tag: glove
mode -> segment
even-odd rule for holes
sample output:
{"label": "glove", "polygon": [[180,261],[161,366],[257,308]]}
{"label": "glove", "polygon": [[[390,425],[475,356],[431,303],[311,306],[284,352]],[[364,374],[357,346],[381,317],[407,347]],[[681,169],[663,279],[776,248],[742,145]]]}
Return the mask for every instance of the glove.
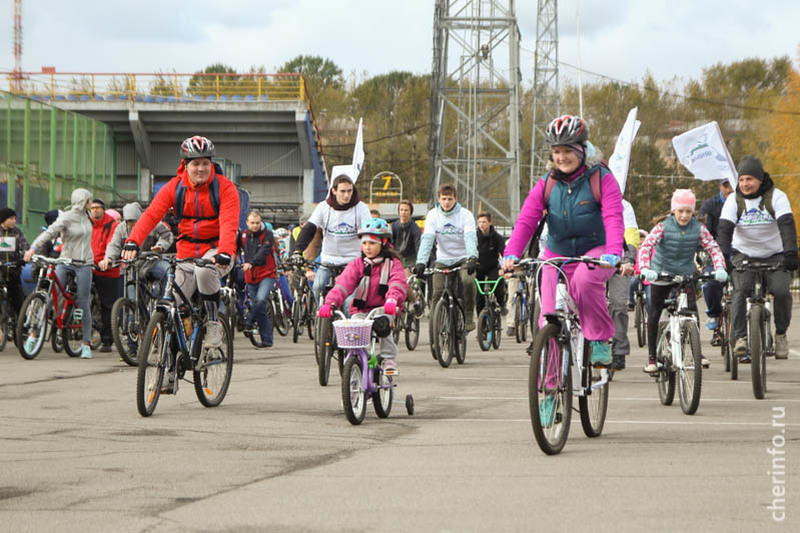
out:
{"label": "glove", "polygon": [[216,264],[220,266],[226,266],[230,264],[231,262],[231,256],[228,254],[223,253],[219,253],[214,256],[214,257]]}
{"label": "glove", "polygon": [[413,268],[413,272],[417,277],[421,277],[424,273],[426,267],[424,263],[417,263]]}
{"label": "glove", "polygon": [[330,318],[332,315],[332,305],[330,304],[324,304],[319,308],[318,312],[318,316],[321,318]]}
{"label": "glove", "polygon": [[784,252],[784,268],[788,271],[793,271],[798,270],[798,256],[797,252]]}
{"label": "glove", "polygon": [[620,263],[621,257],[615,254],[602,254],[600,258],[602,262],[603,261],[609,263],[611,267],[615,267]]}
{"label": "glove", "polygon": [[722,283],[725,283],[728,279],[728,275],[726,270],[724,269],[718,269],[714,271],[714,277],[715,281]]}
{"label": "glove", "polygon": [[470,257],[467,262],[467,272],[469,275],[473,275],[476,271],[477,267],[477,258],[473,257]]}
{"label": "glove", "polygon": [[139,249],[139,245],[136,244],[136,242],[130,240],[126,242],[125,241],[123,248],[124,251],[131,251],[138,252],[140,248]]}
{"label": "glove", "polygon": [[657,278],[658,276],[656,272],[650,269],[641,269],[641,275],[643,279],[649,282],[654,282]]}
{"label": "glove", "polygon": [[393,299],[387,299],[384,305],[384,312],[388,315],[392,316],[396,315],[397,309],[397,302]]}
{"label": "glove", "polygon": [[296,252],[294,252],[291,256],[289,260],[292,264],[299,265],[303,264],[303,258],[302,253]]}

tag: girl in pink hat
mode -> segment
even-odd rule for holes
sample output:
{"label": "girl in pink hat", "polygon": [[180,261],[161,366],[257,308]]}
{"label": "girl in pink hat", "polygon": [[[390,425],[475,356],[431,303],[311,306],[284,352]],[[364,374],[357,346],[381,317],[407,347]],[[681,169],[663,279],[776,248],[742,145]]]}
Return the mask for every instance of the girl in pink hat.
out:
{"label": "girl in pink hat", "polygon": [[[694,256],[699,244],[709,253],[714,263],[714,275],[716,280],[724,283],[727,279],[724,257],[718,245],[705,225],[700,222],[695,215],[696,198],[690,189],[678,189],[673,194],[671,202],[671,214],[653,228],[641,245],[638,254],[639,264],[643,278],[651,283],[650,313],[648,319],[648,340],[649,360],[643,371],[650,373],[657,372],[656,353],[658,326],[665,300],[670,296],[675,284],[657,280],[659,274],[674,276],[678,275],[691,276],[695,271]],[[696,314],[697,310],[695,292],[691,288],[688,293],[690,307]],[[708,369],[708,360],[702,355],[702,366]]]}

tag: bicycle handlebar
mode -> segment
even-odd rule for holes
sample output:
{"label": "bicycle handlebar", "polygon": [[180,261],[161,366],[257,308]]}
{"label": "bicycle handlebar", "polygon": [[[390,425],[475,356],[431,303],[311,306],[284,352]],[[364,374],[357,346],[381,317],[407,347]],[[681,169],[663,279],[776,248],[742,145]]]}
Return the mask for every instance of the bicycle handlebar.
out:
{"label": "bicycle handlebar", "polygon": [[76,265],[77,266],[90,265],[87,262],[80,260],[68,258],[50,258],[46,256],[40,255],[32,255],[32,263],[51,265],[62,264]]}
{"label": "bicycle handlebar", "polygon": [[785,270],[783,263],[770,263],[746,260],[739,266],[734,266],[734,270],[738,272],[753,271],[760,271],[764,272]]}

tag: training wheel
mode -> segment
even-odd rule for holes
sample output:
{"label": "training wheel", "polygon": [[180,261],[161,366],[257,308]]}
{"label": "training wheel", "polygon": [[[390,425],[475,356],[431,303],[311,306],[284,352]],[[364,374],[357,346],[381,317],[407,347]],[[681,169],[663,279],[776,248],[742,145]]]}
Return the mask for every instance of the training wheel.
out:
{"label": "training wheel", "polygon": [[414,400],[412,395],[408,394],[405,398],[405,404],[408,415],[413,415],[414,413]]}

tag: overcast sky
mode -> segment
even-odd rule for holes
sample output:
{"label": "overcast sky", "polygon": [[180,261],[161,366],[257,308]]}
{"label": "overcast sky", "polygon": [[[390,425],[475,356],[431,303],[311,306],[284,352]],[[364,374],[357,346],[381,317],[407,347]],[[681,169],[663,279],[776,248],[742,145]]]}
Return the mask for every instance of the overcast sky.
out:
{"label": "overcast sky", "polygon": [[[270,72],[297,54],[318,55],[332,59],[347,73],[367,71],[371,76],[398,69],[422,73],[430,72],[434,0],[140,0],[135,2],[86,0],[23,0],[23,69],[38,72],[43,65],[55,66],[58,71],[103,72],[151,72],[162,71],[193,72],[218,61],[240,69],[263,65]],[[648,69],[660,81],[674,77],[698,78],[705,66],[754,56],[768,58],[787,54],[795,61],[800,40],[800,0],[763,0],[759,2],[740,0],[580,0],[581,54],[583,68],[628,81],[639,81]],[[577,65],[576,12],[577,0],[559,1],[560,61]],[[523,49],[535,50],[536,0],[516,0]],[[1,0],[8,15],[0,31],[0,42],[7,46],[0,67],[5,70],[13,68],[13,0]],[[533,54],[523,50],[521,57],[523,81],[530,85],[533,77]],[[562,74],[574,77],[576,71],[563,67]]]}

